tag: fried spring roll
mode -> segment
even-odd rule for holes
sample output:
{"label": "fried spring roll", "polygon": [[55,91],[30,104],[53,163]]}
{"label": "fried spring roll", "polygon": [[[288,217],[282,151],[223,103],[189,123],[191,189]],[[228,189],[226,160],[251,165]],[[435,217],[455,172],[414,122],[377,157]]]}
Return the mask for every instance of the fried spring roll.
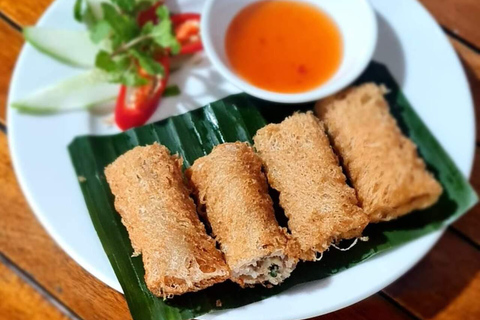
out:
{"label": "fried spring roll", "polygon": [[335,149],[341,158],[345,169],[357,193],[359,201],[364,210],[370,216],[370,222],[387,221],[406,214],[414,210],[427,208],[437,201],[442,192],[442,187],[426,169],[424,161],[418,156],[415,144],[402,134],[395,120],[390,114],[388,104],[384,97],[385,89],[372,83],[351,88],[316,104],[315,111],[318,117],[324,122]]}
{"label": "fried spring roll", "polygon": [[259,158],[247,144],[239,142],[235,143],[226,143],[215,147],[209,155],[196,160],[192,167],[187,170],[187,175],[190,179],[199,204],[205,209],[207,218],[224,254],[232,274],[231,279],[242,286],[254,285],[258,283],[277,285],[290,275],[296,265],[296,259],[291,256],[286,230],[279,226],[274,215],[273,203],[268,193],[268,187],[265,176],[261,170],[262,164]]}
{"label": "fried spring roll", "polygon": [[321,253],[329,247],[332,242],[360,236],[368,221],[367,215],[357,206],[357,201],[354,190],[346,184],[346,179],[336,157],[331,148],[322,123],[309,111],[308,113],[297,113],[278,124],[271,124],[259,130],[254,138],[256,148],[263,161],[270,185],[280,193],[280,204],[284,209],[289,220],[288,225],[293,237],[299,242],[302,251],[301,258],[305,260],[315,260],[317,253]]}
{"label": "fried spring roll", "polygon": [[105,169],[106,178],[115,197],[115,207],[128,231],[135,255],[142,254],[145,271],[145,280],[148,288],[154,294],[165,298],[202,289],[223,281],[229,278],[229,271],[221,253],[216,249],[214,240],[206,234],[205,228],[198,217],[194,203],[184,182],[181,169],[181,161],[177,156],[172,156],[166,147],[157,144],[144,147],[136,147],[118,158]]}

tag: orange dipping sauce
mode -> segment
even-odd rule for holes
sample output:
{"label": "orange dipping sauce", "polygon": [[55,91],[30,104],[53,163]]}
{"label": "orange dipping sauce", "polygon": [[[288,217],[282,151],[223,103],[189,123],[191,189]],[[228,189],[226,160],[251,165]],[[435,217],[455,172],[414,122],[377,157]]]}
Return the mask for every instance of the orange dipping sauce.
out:
{"label": "orange dipping sauce", "polygon": [[225,47],[227,56],[234,71],[241,77],[251,84],[262,89],[280,93],[296,93],[305,92],[315,88],[329,80],[335,73],[340,65],[343,53],[342,36],[334,21],[325,13],[318,8],[306,3],[280,0],[266,0],[253,3],[241,10],[234,18],[230,24],[226,34]]}

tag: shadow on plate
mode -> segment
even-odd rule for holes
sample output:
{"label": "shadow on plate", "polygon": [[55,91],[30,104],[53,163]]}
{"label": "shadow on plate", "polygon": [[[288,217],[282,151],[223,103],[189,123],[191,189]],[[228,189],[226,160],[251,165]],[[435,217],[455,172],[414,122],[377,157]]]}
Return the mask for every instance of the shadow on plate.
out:
{"label": "shadow on plate", "polygon": [[390,24],[378,11],[376,14],[378,25],[378,40],[373,59],[386,64],[389,70],[393,75],[400,87],[402,87],[405,79],[406,66],[405,55],[398,36]]}

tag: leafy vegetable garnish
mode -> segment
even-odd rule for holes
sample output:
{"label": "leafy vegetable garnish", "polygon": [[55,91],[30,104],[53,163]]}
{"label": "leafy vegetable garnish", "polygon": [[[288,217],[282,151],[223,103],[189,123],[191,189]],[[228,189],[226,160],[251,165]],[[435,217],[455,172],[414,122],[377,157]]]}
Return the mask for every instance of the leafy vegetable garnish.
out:
{"label": "leafy vegetable garnish", "polygon": [[177,86],[179,85],[173,85],[166,87],[164,91],[162,96],[165,97],[169,97],[176,96],[180,95],[181,92],[179,87]]}
{"label": "leafy vegetable garnish", "polygon": [[181,46],[174,36],[169,10],[165,5],[161,5],[155,10],[158,23],[148,22],[141,27],[137,20],[138,13],[155,4],[156,0],[137,1],[133,0],[111,0],[97,4],[97,9],[87,0],[77,0],[74,7],[74,17],[88,26],[91,40],[95,43],[102,43],[103,50],[99,51],[95,60],[95,66],[108,73],[110,82],[123,84],[127,86],[138,86],[147,84],[147,78],[138,72],[139,66],[147,75],[160,76],[164,74],[164,69],[161,64],[156,61],[156,57],[167,54],[177,54]]}
{"label": "leafy vegetable garnish", "polygon": [[275,264],[274,264],[269,267],[269,274],[270,276],[275,278],[277,275],[279,270],[279,266]]}
{"label": "leafy vegetable garnish", "polygon": [[74,10],[74,18],[78,21],[82,21],[82,20],[84,13],[83,2],[85,1],[81,0],[77,0],[75,1]]}

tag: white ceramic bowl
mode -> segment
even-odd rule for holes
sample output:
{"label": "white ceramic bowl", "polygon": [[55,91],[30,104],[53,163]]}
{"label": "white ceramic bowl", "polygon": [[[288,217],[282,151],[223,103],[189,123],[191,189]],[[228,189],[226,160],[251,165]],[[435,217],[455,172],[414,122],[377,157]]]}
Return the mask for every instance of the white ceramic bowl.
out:
{"label": "white ceramic bowl", "polygon": [[369,63],[373,55],[377,39],[377,23],[375,13],[368,0],[294,0],[309,3],[318,7],[331,16],[338,26],[343,38],[343,58],[339,68],[331,79],[312,90],[300,93],[287,94],[264,90],[249,83],[237,75],[232,69],[225,52],[225,37],[228,26],[237,13],[246,6],[254,2],[266,0],[207,0],[203,9],[201,25],[201,35],[205,50],[213,65],[226,79],[245,92],[262,99],[284,103],[297,103],[317,100],[332,94],[346,87],[360,75]]}

